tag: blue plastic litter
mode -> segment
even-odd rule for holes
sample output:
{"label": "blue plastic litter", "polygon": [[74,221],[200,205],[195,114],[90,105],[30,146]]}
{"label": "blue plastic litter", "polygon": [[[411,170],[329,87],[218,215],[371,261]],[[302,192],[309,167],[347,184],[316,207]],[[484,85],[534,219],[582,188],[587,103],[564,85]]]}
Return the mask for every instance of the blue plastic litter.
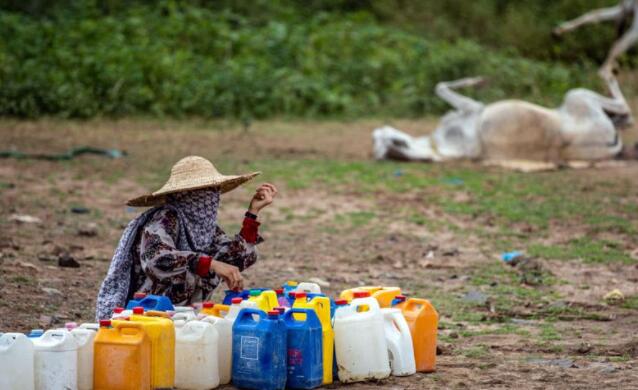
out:
{"label": "blue plastic litter", "polygon": [[125,309],[132,309],[135,307],[143,307],[145,311],[151,310],[160,311],[173,311],[174,307],[171,301],[167,296],[148,295],[140,300],[130,300],[127,305]]}
{"label": "blue plastic litter", "polygon": [[233,326],[232,353],[232,381],[234,386],[246,389],[276,390],[285,388],[287,375],[286,358],[287,347],[286,324],[278,313],[266,315],[263,311],[251,308],[244,308],[240,312]]}
{"label": "blue plastic litter", "polygon": [[523,253],[519,251],[512,251],[510,252],[505,252],[501,254],[501,258],[504,262],[508,263],[523,255]]}
{"label": "blue plastic litter", "polygon": [[[321,386],[323,379],[322,332],[322,327],[318,317],[314,310],[308,309],[294,308],[286,312],[284,319],[287,331],[287,378],[286,387],[294,389],[311,389]],[[302,314],[303,319],[294,319],[294,313]]]}

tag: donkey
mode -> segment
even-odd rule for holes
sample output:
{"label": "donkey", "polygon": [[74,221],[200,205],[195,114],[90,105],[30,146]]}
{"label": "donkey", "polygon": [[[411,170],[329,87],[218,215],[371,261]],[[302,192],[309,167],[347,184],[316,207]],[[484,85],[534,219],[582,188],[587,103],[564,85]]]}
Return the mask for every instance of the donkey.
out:
{"label": "donkey", "polygon": [[547,108],[521,100],[506,100],[485,104],[458,93],[455,89],[478,85],[484,81],[481,77],[466,78],[454,81],[437,83],[435,93],[455,109],[443,116],[434,132],[430,136],[414,137],[388,126],[373,131],[374,155],[376,159],[391,159],[438,162],[460,159],[476,159],[489,163],[527,171],[551,169],[565,163],[613,159],[621,152],[623,146],[618,130],[633,123],[630,109],[615,78],[611,75],[605,79],[611,97],[606,97],[590,90],[579,88],[568,91],[561,106],[555,109]]}

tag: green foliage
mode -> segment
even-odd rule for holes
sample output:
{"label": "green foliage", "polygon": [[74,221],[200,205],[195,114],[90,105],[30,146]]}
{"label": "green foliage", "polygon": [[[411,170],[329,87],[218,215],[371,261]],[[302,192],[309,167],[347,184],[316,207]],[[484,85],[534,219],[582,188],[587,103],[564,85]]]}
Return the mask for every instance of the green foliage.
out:
{"label": "green foliage", "polygon": [[468,40],[445,41],[379,23],[373,14],[362,9],[375,10],[368,2],[314,1],[306,8],[294,1],[258,1],[248,8],[244,2],[185,2],[157,1],[152,5],[142,2],[112,2],[61,2],[58,8],[34,0],[25,4],[36,4],[27,10],[15,4],[0,11],[0,35],[9,39],[0,40],[0,115],[27,117],[54,115],[70,117],[113,116],[145,114],[176,116],[232,117],[244,120],[276,116],[414,116],[446,110],[446,105],[432,93],[437,81],[484,74],[491,82],[488,87],[476,92],[477,97],[488,100],[510,97],[523,97],[541,103],[556,104],[568,88],[593,85],[591,65],[556,65],[494,51]]}

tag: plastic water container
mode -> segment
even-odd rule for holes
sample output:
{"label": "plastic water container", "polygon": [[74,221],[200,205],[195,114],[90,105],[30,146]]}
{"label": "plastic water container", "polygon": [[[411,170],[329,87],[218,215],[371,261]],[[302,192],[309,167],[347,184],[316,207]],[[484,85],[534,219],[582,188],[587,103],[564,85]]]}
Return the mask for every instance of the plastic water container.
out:
{"label": "plastic water container", "polygon": [[[287,332],[287,378],[286,387],[294,389],[312,389],[320,386],[323,381],[323,369],[322,326],[315,311],[311,309],[303,309],[293,308],[286,312],[284,316]],[[301,320],[296,320],[293,314],[304,318]]]}
{"label": "plastic water container", "polygon": [[79,326],[78,325],[76,322],[66,322],[64,328],[69,331],[71,331]]}
{"label": "plastic water container", "polygon": [[5,390],[34,390],[34,348],[33,344],[24,334],[18,333],[3,333],[0,337],[0,389]]}
{"label": "plastic water container", "polygon": [[320,286],[316,283],[306,282],[300,282],[295,290],[297,292],[302,292],[320,294],[321,290]]}
{"label": "plastic water container", "polygon": [[384,320],[377,300],[368,296],[359,298],[357,294],[349,306],[340,307],[335,313],[334,324],[336,353],[339,370],[339,379],[346,383],[376,379],[381,379],[389,376],[391,372],[388,356],[388,351],[384,328]]}
{"label": "plastic water container", "polygon": [[207,316],[214,315],[214,309],[215,305],[214,303],[209,301],[206,301],[202,303],[202,307],[199,313]]}
{"label": "plastic water container", "polygon": [[217,387],[220,383],[218,357],[218,342],[219,336],[217,331],[212,324],[200,321],[191,321],[176,330],[175,361],[175,388],[180,389],[205,390]]}
{"label": "plastic water container", "polygon": [[242,309],[233,326],[233,345],[232,382],[236,387],[249,389],[276,390],[285,388],[287,374],[286,367],[286,325],[275,310],[267,314],[257,309],[247,308]]}
{"label": "plastic water container", "polygon": [[99,329],[99,324],[97,323],[83,323],[78,327],[81,329],[87,329],[92,330],[97,332]]}
{"label": "plastic water container", "polygon": [[241,300],[245,300],[249,298],[250,290],[235,291],[233,290],[225,290],[225,294],[224,298],[222,302],[225,305],[229,305],[232,303],[232,299],[238,297],[243,299]]}
{"label": "plastic water container", "polygon": [[[338,309],[349,305],[348,301],[344,299],[335,299],[334,304],[335,310],[331,312],[331,325],[334,330],[334,315]],[[338,368],[336,356],[336,350],[333,346],[333,362],[332,367],[333,377],[333,381],[339,380],[338,373]]]}
{"label": "plastic water container", "polygon": [[286,294],[286,299],[287,299],[289,303],[289,307],[291,307],[293,306],[296,299],[296,293],[295,291],[291,291]]}
{"label": "plastic water container", "polygon": [[130,301],[126,309],[132,309],[135,307],[143,307],[145,311],[160,311],[164,312],[169,311],[176,311],[171,301],[168,297],[162,296],[152,295],[148,295],[137,302],[137,305],[130,307]]}
{"label": "plastic water container", "polygon": [[198,318],[194,311],[185,311],[183,312],[177,312],[170,318],[172,319],[174,323],[180,320],[186,322],[192,321],[197,319]]}
{"label": "plastic water container", "polygon": [[137,292],[135,293],[134,294],[133,299],[129,300],[129,301],[126,306],[126,309],[131,309],[131,311],[133,307],[139,306],[139,302],[148,295],[145,293]]}
{"label": "plastic water container", "polygon": [[349,301],[350,302],[354,297],[354,292],[369,292],[371,296],[377,300],[381,308],[388,308],[392,306],[392,302],[396,296],[401,294],[401,289],[398,287],[370,286],[364,286],[346,290],[341,292],[340,297]]}
{"label": "plastic water container", "polygon": [[272,290],[268,290],[262,291],[255,289],[250,291],[249,301],[252,301],[256,303],[258,308],[266,312],[274,310],[274,308],[279,306],[279,305],[276,293]]}
{"label": "plastic water container", "polygon": [[60,329],[46,331],[42,337],[32,339],[34,346],[34,366],[35,390],[56,390],[65,389],[74,390],[78,388],[78,343],[68,330]]}
{"label": "plastic water container", "polygon": [[232,371],[232,331],[233,321],[228,319],[214,316],[206,316],[201,319],[201,321],[209,324],[215,328],[218,334],[218,364],[219,382],[221,385],[230,383]]}
{"label": "plastic water container", "polygon": [[410,329],[413,342],[416,366],[417,371],[422,372],[431,372],[435,371],[436,359],[436,351],[438,320],[438,314],[433,306],[428,300],[415,298],[408,298],[406,301],[395,306],[396,308],[401,309]]}
{"label": "plastic water container", "polygon": [[284,295],[287,296],[289,292],[295,292],[299,283],[297,281],[289,280],[280,287],[282,287],[284,291]]}
{"label": "plastic water container", "polygon": [[93,381],[94,341],[97,333],[93,330],[76,327],[71,331],[71,335],[75,338],[78,348],[77,357],[78,355],[78,390],[89,390],[93,389]]}
{"label": "plastic water container", "polygon": [[231,304],[224,318],[234,322],[239,315],[241,310],[247,308],[252,308],[257,309],[257,303],[253,301],[248,300],[244,300],[240,301],[239,298],[235,298]]}
{"label": "plastic water container", "polygon": [[151,388],[151,342],[146,333],[142,324],[126,321],[119,321],[112,326],[109,320],[101,321],[101,326],[97,333],[94,344],[94,390],[138,390]]}
{"label": "plastic water container", "polygon": [[385,337],[387,342],[390,365],[392,371],[392,375],[399,376],[405,376],[414,374],[416,370],[415,360],[411,334],[407,323],[400,309],[383,308],[382,311],[384,318]]}
{"label": "plastic water container", "polygon": [[288,308],[291,306],[290,301],[289,301],[284,293],[284,288],[279,288],[281,289],[276,289],[275,292],[277,296],[278,306],[280,307],[284,307]]}
{"label": "plastic water container", "polygon": [[152,388],[157,389],[171,388],[174,386],[175,374],[175,330],[173,322],[167,318],[149,316],[149,313],[143,315],[143,309],[136,307],[133,314],[130,318],[131,321],[141,323],[144,327],[146,333],[151,341],[151,382]]}
{"label": "plastic water container", "polygon": [[[293,308],[310,309],[314,310],[322,325],[323,373],[323,384],[331,384],[333,381],[333,370],[332,370],[334,351],[334,332],[331,319],[331,308],[330,299],[324,296],[318,295],[308,300],[306,292],[297,292]],[[298,314],[293,317],[299,320],[304,318]]]}

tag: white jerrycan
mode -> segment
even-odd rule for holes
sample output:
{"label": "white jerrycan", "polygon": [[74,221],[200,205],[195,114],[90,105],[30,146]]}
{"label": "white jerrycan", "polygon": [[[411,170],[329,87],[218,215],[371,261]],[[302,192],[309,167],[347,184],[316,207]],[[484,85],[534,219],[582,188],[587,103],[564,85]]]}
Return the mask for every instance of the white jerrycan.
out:
{"label": "white jerrycan", "polygon": [[246,308],[257,308],[257,306],[256,302],[248,300],[242,300],[241,303],[237,304],[231,304],[227,314],[223,317],[233,322],[235,321],[241,309]]}
{"label": "white jerrycan", "polygon": [[381,309],[384,319],[384,326],[385,336],[388,348],[389,360],[393,376],[405,376],[414,374],[416,371],[416,366],[414,353],[412,339],[409,327],[400,309],[385,308]]}
{"label": "white jerrycan", "polygon": [[34,390],[34,349],[32,341],[22,333],[5,333],[0,336],[0,389],[5,390]]}
{"label": "white jerrycan", "polygon": [[217,330],[219,336],[218,351],[218,359],[220,384],[227,384],[231,382],[232,362],[232,331],[233,321],[226,318],[222,318],[213,316],[207,316],[200,320],[210,324]]}
{"label": "white jerrycan", "polygon": [[78,327],[81,329],[87,329],[95,331],[98,331],[99,329],[99,324],[97,323],[83,323]]}
{"label": "white jerrycan", "polygon": [[93,390],[93,378],[94,340],[97,333],[95,331],[88,329],[76,328],[71,331],[71,334],[75,339],[78,346],[78,361],[77,365],[78,375],[78,390]]}
{"label": "white jerrycan", "polygon": [[189,321],[180,327],[176,328],[175,361],[175,388],[180,389],[203,390],[215,388],[219,386],[218,343],[219,336],[217,331],[212,324],[200,321]]}
{"label": "white jerrycan", "polygon": [[299,283],[295,291],[297,292],[316,293],[318,294],[321,293],[321,289],[319,285],[316,283],[306,282],[302,282],[300,283]]}
{"label": "white jerrycan", "polygon": [[376,379],[381,379],[389,376],[391,372],[388,356],[388,350],[384,332],[384,320],[378,302],[375,298],[355,298],[349,306],[340,307],[335,314],[334,324],[336,357],[339,371],[339,378],[342,382],[346,383]]}
{"label": "white jerrycan", "polygon": [[77,390],[78,378],[78,372],[77,368],[78,364],[78,346],[77,342],[70,332],[64,329],[47,330],[43,336],[33,340],[35,355],[35,390]]}
{"label": "white jerrycan", "polygon": [[189,311],[185,311],[177,312],[170,318],[175,322],[176,321],[182,321],[187,322],[198,319],[197,318],[197,316],[193,310]]}

